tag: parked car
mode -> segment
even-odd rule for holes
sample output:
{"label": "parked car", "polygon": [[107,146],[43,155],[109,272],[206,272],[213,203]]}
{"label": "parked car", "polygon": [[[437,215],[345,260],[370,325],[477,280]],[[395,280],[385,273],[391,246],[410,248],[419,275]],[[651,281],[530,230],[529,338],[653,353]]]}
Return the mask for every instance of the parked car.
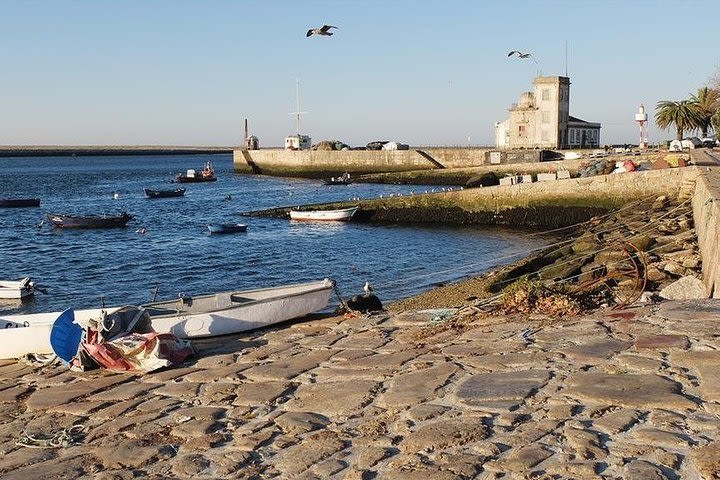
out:
{"label": "parked car", "polygon": [[705,147],[713,147],[717,146],[717,140],[714,138],[706,137],[701,139],[702,145]]}

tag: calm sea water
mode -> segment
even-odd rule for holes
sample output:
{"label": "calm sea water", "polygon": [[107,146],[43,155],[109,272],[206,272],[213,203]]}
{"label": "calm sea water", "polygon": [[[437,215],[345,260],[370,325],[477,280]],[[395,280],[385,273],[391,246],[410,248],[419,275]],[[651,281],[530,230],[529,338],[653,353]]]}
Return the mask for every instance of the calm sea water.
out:
{"label": "calm sea water", "polygon": [[[103,298],[107,305],[136,304],[149,302],[156,287],[158,300],[176,297],[180,291],[188,295],[271,286],[333,277],[346,297],[362,292],[364,281],[369,281],[384,302],[424,291],[438,283],[452,281],[494,267],[511,255],[521,255],[541,241],[524,237],[521,232],[495,229],[430,226],[383,226],[363,224],[316,224],[237,216],[239,212],[277,206],[294,205],[424,191],[435,187],[355,184],[347,186],[323,186],[317,181],[233,174],[231,155],[193,155],[187,156],[56,157],[0,159],[0,197],[40,197],[41,208],[0,209],[0,279],[17,279],[28,275],[49,290],[47,295],[37,294],[32,302],[0,302],[0,313],[26,313],[73,308],[99,307]],[[38,227],[48,213],[92,214],[115,213],[126,210],[137,216],[127,228],[102,230],[65,230],[53,228],[46,221]],[[174,188],[173,177],[189,168],[201,169],[208,159],[212,161],[219,179],[216,183],[187,184],[185,198],[146,199],[142,188]],[[209,235],[207,223],[248,223],[248,232],[230,235]],[[143,235],[136,231],[143,226],[148,232]]]}

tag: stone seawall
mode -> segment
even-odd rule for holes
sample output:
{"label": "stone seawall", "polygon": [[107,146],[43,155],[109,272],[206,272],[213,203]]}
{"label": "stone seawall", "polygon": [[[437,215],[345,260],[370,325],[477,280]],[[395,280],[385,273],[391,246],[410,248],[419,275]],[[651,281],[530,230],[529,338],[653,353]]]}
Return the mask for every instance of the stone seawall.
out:
{"label": "stone seawall", "polygon": [[695,226],[702,260],[702,274],[708,296],[720,299],[720,172],[707,171],[699,172],[698,179],[692,201]]}
{"label": "stone seawall", "polygon": [[[356,175],[360,174],[453,168],[478,166],[486,163],[486,154],[491,149],[473,148],[428,148],[420,149],[389,151],[350,150],[346,151],[333,151],[311,150],[293,151],[281,149],[241,150],[233,150],[234,171],[238,173],[251,173],[281,176],[293,176],[317,178],[336,175],[346,172]],[[529,155],[538,155],[534,152],[528,152]]]}
{"label": "stone seawall", "polygon": [[[317,205],[312,207],[317,209],[346,207],[357,203],[361,207],[356,215],[356,221],[379,222],[436,223],[491,225],[519,227],[552,228],[565,226],[584,221],[595,215],[642,198],[664,195],[675,197],[690,197],[699,171],[694,167],[674,169],[658,170],[523,184],[467,189],[458,191],[387,198]],[[252,213],[253,215],[287,217],[288,207]]]}

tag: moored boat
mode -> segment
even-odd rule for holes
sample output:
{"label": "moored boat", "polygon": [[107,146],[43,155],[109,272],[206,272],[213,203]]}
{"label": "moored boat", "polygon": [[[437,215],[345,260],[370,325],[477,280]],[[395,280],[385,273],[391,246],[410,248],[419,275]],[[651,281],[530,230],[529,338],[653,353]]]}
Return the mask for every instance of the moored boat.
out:
{"label": "moored boat", "polygon": [[27,198],[25,199],[0,199],[0,208],[15,208],[34,207],[38,207],[40,204],[40,199],[32,198]]}
{"label": "moored boat", "polygon": [[30,277],[26,277],[16,281],[0,281],[0,299],[21,299],[33,295],[35,291],[35,286]]}
{"label": "moored boat", "polygon": [[51,214],[47,215],[48,220],[55,226],[61,228],[75,228],[84,229],[107,228],[117,228],[124,227],[134,216],[125,212],[115,216],[107,215],[90,215],[86,216],[60,215]]}
{"label": "moored boat", "polygon": [[181,174],[176,177],[175,180],[178,183],[186,183],[209,182],[217,180],[214,169],[211,163],[208,161],[203,169],[200,173],[193,169],[188,169],[185,174]]}
{"label": "moored boat", "polygon": [[243,232],[247,231],[247,225],[243,224],[209,224],[208,228],[211,234],[222,234]]}
{"label": "moored boat", "polygon": [[[327,305],[335,282],[329,278],[320,281],[244,291],[231,291],[193,297],[182,297],[174,300],[152,303],[142,306],[150,317],[152,328],[159,333],[172,333],[181,338],[209,337],[237,333],[264,327],[306,315],[324,309]],[[29,353],[48,354],[53,352],[50,342],[50,334],[54,322],[63,312],[52,312],[36,314],[0,316],[0,359],[16,358]],[[82,325],[91,319],[98,320],[103,318],[103,308],[74,311],[75,320]],[[104,308],[106,314],[114,313],[123,307]]]}
{"label": "moored boat", "polygon": [[360,207],[355,206],[350,208],[331,210],[316,210],[312,211],[294,210],[290,210],[289,214],[291,220],[316,221],[349,221]]}
{"label": "moored boat", "polygon": [[145,187],[144,191],[147,197],[152,199],[159,198],[167,198],[180,197],[184,196],[186,190],[183,188],[179,188],[172,190],[154,190],[146,188]]}

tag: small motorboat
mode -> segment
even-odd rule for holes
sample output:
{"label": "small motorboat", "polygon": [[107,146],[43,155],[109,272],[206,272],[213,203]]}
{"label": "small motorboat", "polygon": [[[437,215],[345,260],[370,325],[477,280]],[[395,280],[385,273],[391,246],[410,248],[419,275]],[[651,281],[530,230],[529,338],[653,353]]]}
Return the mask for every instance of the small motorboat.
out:
{"label": "small motorboat", "polygon": [[[171,333],[180,338],[210,337],[237,333],[265,327],[288,320],[301,317],[326,308],[335,284],[333,280],[327,278],[320,281],[241,291],[229,291],[192,297],[184,296],[171,300],[146,304],[141,307],[149,316],[152,328],[158,333]],[[52,353],[51,336],[53,324],[64,312],[34,313],[33,314],[0,316],[0,359],[17,358],[29,353],[46,354]],[[99,321],[119,311],[124,307],[81,310],[74,311],[75,322],[85,326],[92,320]]]}
{"label": "small motorboat", "polygon": [[211,234],[223,234],[243,232],[247,232],[247,225],[243,224],[209,224],[208,228]]}
{"label": "small motorboat", "polygon": [[0,281],[0,299],[21,299],[33,295],[35,291],[35,286],[30,277],[26,277],[16,281]]}
{"label": "small motorboat", "polygon": [[180,174],[175,178],[175,182],[180,183],[186,183],[209,182],[217,180],[214,170],[211,163],[208,161],[202,171],[198,173],[193,169],[188,169],[185,174]]}
{"label": "small motorboat", "polygon": [[36,207],[40,206],[40,199],[30,198],[25,199],[0,199],[0,208],[15,208],[32,207]]}
{"label": "small motorboat", "polygon": [[56,227],[63,228],[93,229],[104,228],[117,228],[124,227],[134,216],[124,212],[119,215],[114,216],[108,215],[93,215],[85,216],[59,215],[51,214],[47,215],[48,220]]}
{"label": "small motorboat", "polygon": [[160,198],[167,198],[180,197],[184,196],[186,190],[183,188],[179,188],[172,190],[154,190],[146,188],[145,187],[144,191],[147,197],[151,199]]}
{"label": "small motorboat", "polygon": [[346,172],[342,176],[336,177],[332,177],[324,181],[324,185],[349,185],[352,183],[350,179],[350,174]]}
{"label": "small motorboat", "polygon": [[312,211],[294,210],[290,210],[289,214],[291,220],[316,221],[349,221],[360,207],[356,206],[351,208],[331,210],[316,210]]}

